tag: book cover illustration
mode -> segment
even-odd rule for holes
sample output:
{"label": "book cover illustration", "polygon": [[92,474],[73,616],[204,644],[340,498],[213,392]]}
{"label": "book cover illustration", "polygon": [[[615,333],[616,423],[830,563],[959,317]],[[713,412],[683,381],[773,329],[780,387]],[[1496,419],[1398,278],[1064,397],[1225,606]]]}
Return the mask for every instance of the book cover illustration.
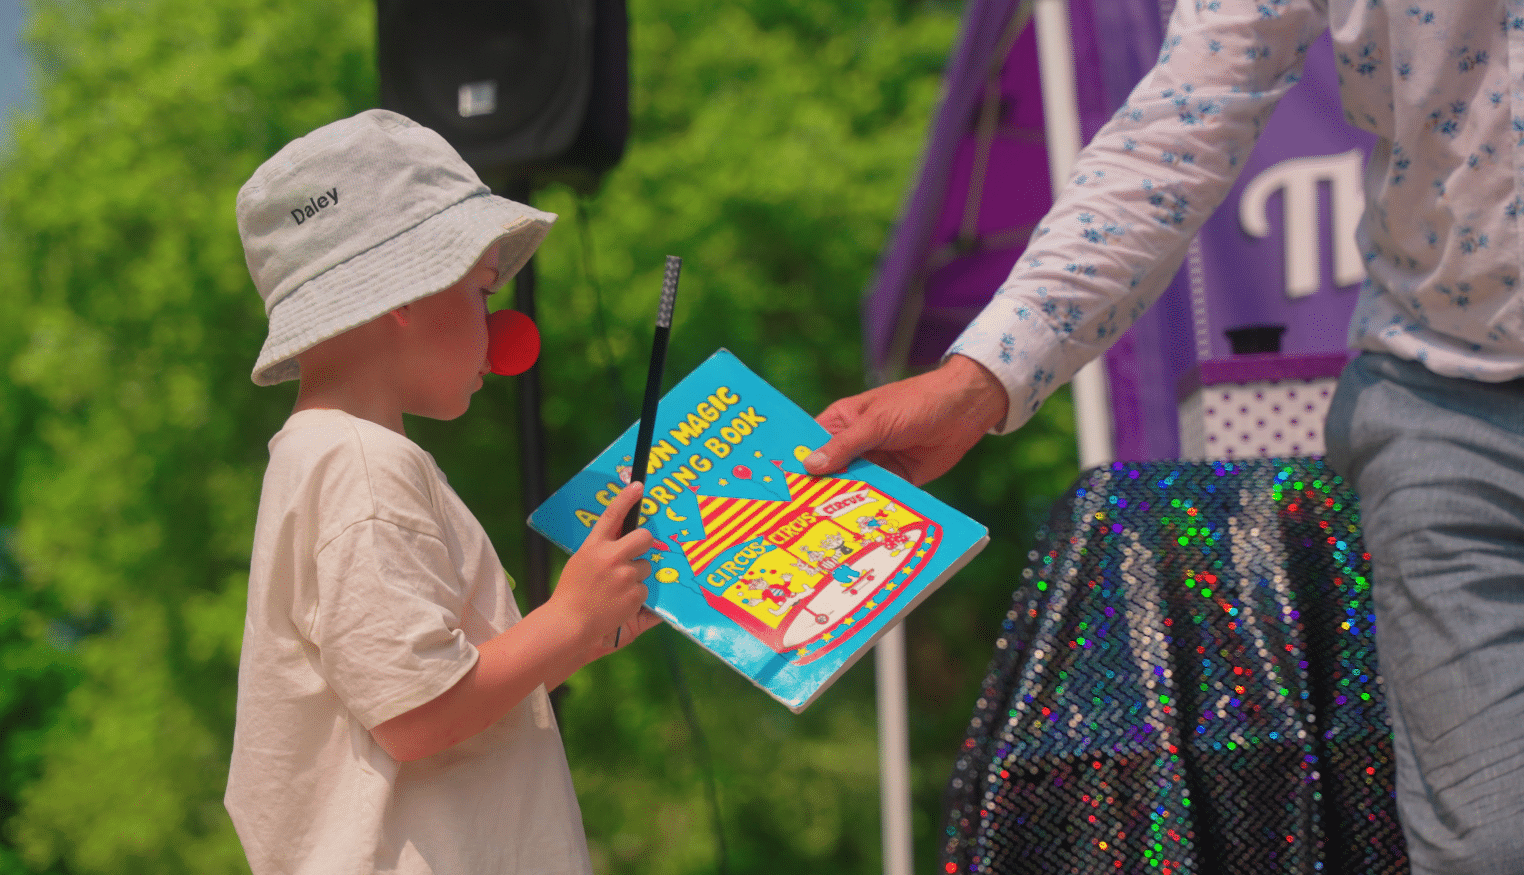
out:
{"label": "book cover illustration", "polygon": [[[860,459],[839,475],[808,476],[801,460],[830,436],[813,418],[722,348],[662,397],[655,422],[640,522],[656,536],[647,606],[794,711],[802,711],[884,633],[977,553],[988,541],[986,528],[888,471]],[[577,549],[608,503],[629,482],[638,422],[545,502],[530,516],[530,525],[569,553]]]}

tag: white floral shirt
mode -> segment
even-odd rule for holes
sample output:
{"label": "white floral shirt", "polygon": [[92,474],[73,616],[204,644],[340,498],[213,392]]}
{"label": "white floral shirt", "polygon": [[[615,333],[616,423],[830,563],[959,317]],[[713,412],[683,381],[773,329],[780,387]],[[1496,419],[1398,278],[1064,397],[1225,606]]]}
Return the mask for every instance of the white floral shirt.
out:
{"label": "white floral shirt", "polygon": [[1277,101],[1299,79],[1308,47],[1331,29],[1346,119],[1379,137],[1365,172],[1367,207],[1357,236],[1367,271],[1349,333],[1351,346],[1422,362],[1438,374],[1494,382],[1524,377],[1524,298],[1519,287],[1524,173],[1524,0],[1179,0],[1157,63],[1078,159],[1071,179],[995,298],[948,350],[980,361],[1001,379],[1010,395],[1010,414],[1000,432],[1021,426],[1051,392],[1108,347],[1170,283],[1197,228],[1226,195]]}

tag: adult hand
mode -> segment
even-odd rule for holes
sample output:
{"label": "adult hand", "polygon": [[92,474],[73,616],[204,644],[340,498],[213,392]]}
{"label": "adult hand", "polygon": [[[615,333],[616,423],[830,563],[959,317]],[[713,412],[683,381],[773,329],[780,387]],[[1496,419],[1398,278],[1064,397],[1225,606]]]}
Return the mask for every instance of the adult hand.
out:
{"label": "adult hand", "polygon": [[804,460],[805,468],[812,474],[836,473],[859,455],[920,486],[947,472],[984,434],[1006,419],[1008,400],[1005,389],[989,371],[971,359],[954,354],[938,369],[834,402],[815,419],[833,435],[828,442]]}

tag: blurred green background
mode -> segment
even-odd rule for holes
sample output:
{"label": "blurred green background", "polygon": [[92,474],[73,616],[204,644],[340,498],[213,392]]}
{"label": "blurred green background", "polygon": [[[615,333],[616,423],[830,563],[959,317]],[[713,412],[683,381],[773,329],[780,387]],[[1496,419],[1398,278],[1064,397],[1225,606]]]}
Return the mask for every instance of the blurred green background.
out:
{"label": "blurred green background", "polygon": [[[291,138],[377,103],[374,4],[362,0],[25,0],[32,96],[8,119],[0,160],[0,873],[232,873],[248,871],[221,802],[229,752],[251,533],[268,439],[290,411],[295,385],[260,390],[247,377],[264,334],[263,312],[243,262],[232,211],[236,190],[258,164]],[[553,187],[536,192],[536,205],[563,216],[537,258],[551,485],[562,482],[636,419],[664,255],[684,257],[683,285],[668,360],[669,383],[723,345],[812,412],[864,388],[858,305],[914,174],[958,25],[959,3],[905,0],[630,0],[633,135],[625,157],[591,198]],[[865,658],[803,715],[795,716],[680,636],[662,628],[572,678],[561,706],[563,728],[598,872],[666,874],[719,872],[721,835],[731,873],[873,873],[881,870],[873,662]],[[1075,474],[1071,407],[1061,393],[1018,436],[987,441],[932,490],[991,528],[992,545],[909,619],[916,871],[933,871],[942,823],[941,795],[1036,521]],[[509,570],[521,576],[525,509],[518,503],[513,380],[494,379],[460,421],[409,423],[490,532]],[[701,732],[684,717],[686,688]]]}

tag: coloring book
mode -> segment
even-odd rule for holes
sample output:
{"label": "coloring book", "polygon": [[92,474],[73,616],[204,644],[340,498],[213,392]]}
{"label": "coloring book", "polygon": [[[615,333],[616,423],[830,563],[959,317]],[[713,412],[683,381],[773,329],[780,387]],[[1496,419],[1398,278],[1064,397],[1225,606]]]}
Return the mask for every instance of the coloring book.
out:
{"label": "coloring book", "polygon": [[[656,535],[647,607],[797,713],[803,710],[882,636],[988,543],[986,528],[887,470],[860,459],[836,476],[807,475],[801,460],[830,437],[813,418],[722,348],[671,389],[660,401],[652,439],[641,524]],[[530,515],[530,525],[566,551],[575,552],[610,500],[629,482],[638,422]]]}

